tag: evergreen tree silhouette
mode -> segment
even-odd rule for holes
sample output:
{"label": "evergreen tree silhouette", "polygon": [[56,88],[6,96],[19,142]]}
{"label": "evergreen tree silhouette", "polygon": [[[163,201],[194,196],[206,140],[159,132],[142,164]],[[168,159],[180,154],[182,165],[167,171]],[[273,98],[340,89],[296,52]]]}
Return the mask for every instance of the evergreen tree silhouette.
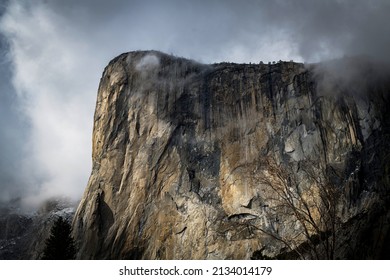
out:
{"label": "evergreen tree silhouette", "polygon": [[51,233],[49,238],[45,242],[45,248],[43,252],[42,260],[68,260],[75,259],[76,253],[76,249],[74,241],[71,235],[71,226],[69,222],[61,217],[59,217],[55,222],[51,229]]}

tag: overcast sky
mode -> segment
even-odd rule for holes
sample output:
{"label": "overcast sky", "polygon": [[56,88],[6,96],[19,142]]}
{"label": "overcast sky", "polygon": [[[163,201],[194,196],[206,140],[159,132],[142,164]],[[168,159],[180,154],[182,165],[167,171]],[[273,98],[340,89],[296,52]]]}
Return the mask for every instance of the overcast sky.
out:
{"label": "overcast sky", "polygon": [[364,54],[389,62],[390,36],[390,0],[334,0],[324,1],[302,0],[293,1],[271,0],[222,1],[212,0],[131,1],[127,0],[30,0],[0,1],[0,201],[19,196],[32,205],[52,196],[62,195],[77,199],[81,197],[91,171],[91,140],[94,109],[98,85],[103,69],[112,58],[126,51],[146,49],[154,49],[206,63],[225,61],[236,62],[265,62],[279,59],[311,62],[331,59],[348,55]]}

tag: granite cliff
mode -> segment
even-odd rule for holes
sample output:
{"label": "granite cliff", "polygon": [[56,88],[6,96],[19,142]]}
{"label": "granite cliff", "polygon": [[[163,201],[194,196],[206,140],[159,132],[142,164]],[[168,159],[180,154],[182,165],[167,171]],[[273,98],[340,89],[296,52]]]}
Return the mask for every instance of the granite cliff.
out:
{"label": "granite cliff", "polygon": [[84,259],[234,259],[267,258],[384,258],[389,256],[389,148],[389,76],[364,58],[352,58],[339,61],[309,65],[291,62],[248,64],[223,63],[207,65],[153,51],[140,51],[122,54],[111,61],[104,71],[99,87],[94,120],[93,145],[93,168],[89,182],[74,218],[73,229],[80,251],[78,257]]}

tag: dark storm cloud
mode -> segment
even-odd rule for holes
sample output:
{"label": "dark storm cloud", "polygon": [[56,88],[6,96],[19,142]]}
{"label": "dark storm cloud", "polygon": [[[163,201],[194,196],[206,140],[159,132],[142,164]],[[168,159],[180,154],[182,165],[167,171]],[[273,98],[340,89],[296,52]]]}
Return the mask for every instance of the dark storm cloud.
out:
{"label": "dark storm cloud", "polygon": [[145,45],[208,61],[226,59],[253,60],[264,59],[304,58],[307,62],[332,58],[344,55],[368,54],[377,57],[387,56],[390,45],[390,21],[388,15],[390,11],[390,2],[386,0],[332,0],[324,1],[320,0],[272,1],[263,0],[253,1],[177,1],[173,0],[163,1],[74,1],[64,1],[55,0],[46,2],[55,12],[62,15],[86,31],[104,32],[110,30],[105,34],[94,34],[109,39],[106,43],[122,42],[130,46]]}
{"label": "dark storm cloud", "polygon": [[[37,202],[49,196],[65,194],[78,199],[84,190],[91,166],[91,138],[94,106],[99,79],[105,65],[114,57],[123,52],[141,49],[155,49],[207,63],[222,61],[247,62],[282,60],[314,61],[327,60],[346,55],[365,54],[389,62],[390,6],[389,1],[337,0],[319,1],[307,0],[285,1],[278,0],[272,1],[200,0],[196,1],[174,0],[161,1],[45,0],[0,1],[0,11],[5,10],[0,22],[0,31],[3,39],[1,49],[2,58],[7,58],[0,68],[2,102],[0,106],[1,127],[0,146],[0,180],[9,182],[8,187],[0,186],[2,198],[19,192]],[[27,180],[30,190],[38,190],[37,193],[22,191]],[[16,189],[12,185],[23,186]]]}
{"label": "dark storm cloud", "polygon": [[261,1],[201,1],[187,1],[170,0],[166,1],[46,1],[46,7],[58,14],[60,19],[65,19],[64,25],[70,24],[77,27],[81,35],[86,36],[91,40],[97,40],[106,47],[123,51],[138,49],[152,48],[208,62],[224,60],[246,61],[251,60],[256,61],[260,59],[267,60],[295,56],[284,46],[287,42],[283,35],[275,31],[271,24],[266,23],[269,19],[267,6]]}
{"label": "dark storm cloud", "polygon": [[319,1],[299,0],[297,1],[276,1],[272,9],[275,20],[280,22],[281,28],[285,28],[289,35],[291,41],[296,43],[298,53],[307,60],[317,60],[333,58],[342,55],[360,55],[365,54],[378,58],[389,60],[390,37],[388,35],[390,32],[390,21],[389,17],[390,7],[390,2],[386,0],[375,0],[371,1],[359,0],[339,0]]}

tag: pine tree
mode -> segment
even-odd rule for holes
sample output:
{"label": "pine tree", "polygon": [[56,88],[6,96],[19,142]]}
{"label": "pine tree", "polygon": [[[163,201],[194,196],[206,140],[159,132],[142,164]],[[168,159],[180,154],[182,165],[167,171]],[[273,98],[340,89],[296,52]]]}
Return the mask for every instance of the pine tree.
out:
{"label": "pine tree", "polygon": [[51,233],[49,238],[45,242],[45,248],[43,252],[43,256],[42,259],[47,260],[66,260],[75,259],[76,249],[74,241],[71,235],[71,226],[69,222],[61,217],[59,217],[55,222],[51,229]]}

